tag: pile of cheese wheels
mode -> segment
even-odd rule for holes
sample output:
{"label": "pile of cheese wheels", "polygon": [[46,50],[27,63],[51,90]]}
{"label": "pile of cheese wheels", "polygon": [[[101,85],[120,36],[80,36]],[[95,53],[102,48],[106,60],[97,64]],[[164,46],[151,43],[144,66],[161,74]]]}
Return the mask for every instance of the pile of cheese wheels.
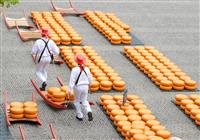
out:
{"label": "pile of cheese wheels", "polygon": [[114,123],[114,124],[117,128],[117,131],[127,140],[166,140],[170,138],[171,136],[170,132],[166,130],[166,128],[162,125],[160,123],[144,103],[138,96],[128,94],[127,97],[127,101],[124,106],[122,104],[123,96],[121,95],[113,95],[115,96],[107,95],[102,95],[100,98],[100,103],[103,107],[106,110],[107,114]]}
{"label": "pile of cheese wheels", "polygon": [[[54,102],[59,104],[64,102],[66,99],[67,94],[68,90],[68,87],[67,86],[63,86],[59,88],[57,87],[50,87],[49,86],[47,95],[48,99],[52,100]],[[72,91],[69,98],[69,101],[74,101],[74,94]]]}
{"label": "pile of cheese wheels", "polygon": [[31,16],[36,24],[37,24],[42,28],[46,28],[48,29],[50,33],[49,38],[53,40],[57,45],[61,44],[65,45],[72,44],[70,43],[77,45],[81,44],[82,39],[78,33],[67,23],[59,12],[37,12],[33,11],[32,13],[31,11]]}
{"label": "pile of cheese wheels", "polygon": [[185,89],[189,90],[193,90],[197,88],[197,84],[196,81],[192,80],[190,76],[189,76],[180,69],[177,65],[172,62],[163,54],[153,47],[151,46],[134,46],[136,47],[130,46],[125,46],[124,48],[124,52],[129,59],[138,66],[140,70],[144,72],[151,80],[163,90],[173,90],[171,89],[177,90],[181,90]]}
{"label": "pile of cheese wheels", "polygon": [[175,96],[176,104],[180,106],[180,108],[184,110],[185,114],[189,115],[191,119],[193,119],[194,120],[196,124],[200,126],[200,95],[198,94],[192,94],[188,96],[189,95],[180,94],[178,94]]}
{"label": "pile of cheese wheels", "polygon": [[87,46],[82,47],[78,46],[66,47],[68,46],[61,46],[60,49],[61,55],[62,57],[65,61],[67,65],[71,68],[77,66],[77,65],[74,59],[74,56],[78,54],[82,54],[86,59],[86,61],[85,65],[89,68],[91,72],[93,77],[93,80],[90,91],[91,90],[93,92],[99,90],[108,91],[112,89],[119,91],[121,91],[125,89],[125,83],[115,70],[111,67],[103,60],[101,56],[99,56],[95,50],[91,47]]}
{"label": "pile of cheese wheels", "polygon": [[100,11],[86,11],[84,16],[88,21],[90,23],[100,32],[113,44],[129,44],[132,42],[132,38],[128,33],[131,31],[130,26],[124,23],[112,13],[104,13]]}
{"label": "pile of cheese wheels", "polygon": [[10,109],[9,107],[10,114],[10,118],[15,119],[21,119],[25,118],[29,119],[33,119],[37,117],[38,110],[37,108],[37,104],[35,102],[31,101],[28,101],[23,103],[21,102],[14,102],[10,103]]}

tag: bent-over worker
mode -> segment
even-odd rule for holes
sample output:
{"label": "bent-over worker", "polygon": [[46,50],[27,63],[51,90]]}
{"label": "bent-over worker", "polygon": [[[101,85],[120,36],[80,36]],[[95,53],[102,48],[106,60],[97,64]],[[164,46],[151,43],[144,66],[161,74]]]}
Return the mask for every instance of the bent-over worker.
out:
{"label": "bent-over worker", "polygon": [[51,61],[53,61],[53,56],[59,54],[59,49],[55,43],[54,42],[54,41],[48,38],[49,33],[48,29],[41,29],[42,38],[41,38],[37,40],[32,48],[32,55],[35,55],[36,69],[36,75],[38,79],[41,86],[40,90],[44,91],[47,85],[47,68]]}
{"label": "bent-over worker", "polygon": [[84,66],[85,60],[84,56],[80,55],[78,55],[74,58],[78,65],[78,66],[73,68],[71,72],[68,91],[68,97],[69,97],[72,90],[74,90],[75,98],[74,105],[75,103],[76,111],[76,118],[80,121],[84,120],[83,119],[83,114],[81,109],[81,105],[86,112],[88,116],[88,120],[91,121],[93,120],[92,111],[89,103],[87,99],[88,97],[88,91],[92,81],[92,76],[90,72],[89,68],[88,68]]}

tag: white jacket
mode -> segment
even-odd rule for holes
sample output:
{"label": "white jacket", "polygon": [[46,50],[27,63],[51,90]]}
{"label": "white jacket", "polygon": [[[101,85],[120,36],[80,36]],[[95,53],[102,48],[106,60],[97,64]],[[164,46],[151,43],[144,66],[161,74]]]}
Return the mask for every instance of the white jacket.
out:
{"label": "white jacket", "polygon": [[[85,72],[83,70],[80,76],[78,81],[77,86],[82,85],[90,85],[92,81],[92,76],[89,69],[90,68],[84,67]],[[77,79],[80,72],[80,67],[78,66],[76,67],[74,67],[71,72],[69,84],[68,88],[70,88],[67,90],[72,91],[74,87],[75,86],[76,86],[75,84]],[[86,71],[87,75],[85,74]]]}

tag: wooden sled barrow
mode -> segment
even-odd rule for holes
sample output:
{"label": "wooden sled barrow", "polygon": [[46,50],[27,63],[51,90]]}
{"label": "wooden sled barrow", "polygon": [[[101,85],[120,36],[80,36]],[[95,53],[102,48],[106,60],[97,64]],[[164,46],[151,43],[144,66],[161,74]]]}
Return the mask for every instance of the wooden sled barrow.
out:
{"label": "wooden sled barrow", "polygon": [[[7,124],[10,128],[11,124],[11,122],[34,122],[40,125],[42,125],[42,124],[38,116],[38,114],[35,118],[31,119],[27,118],[23,117],[24,118],[16,119],[11,117],[11,113],[10,108],[11,108],[8,102],[8,92],[6,91],[4,91],[4,101],[5,115]],[[32,101],[35,102],[35,95],[33,91],[32,96]]]}
{"label": "wooden sled barrow", "polygon": [[79,16],[84,14],[85,13],[77,12],[79,11],[75,8],[73,6],[71,2],[71,0],[68,0],[69,6],[69,8],[62,8],[58,7],[54,4],[53,0],[51,0],[51,4],[53,9],[58,12],[62,15],[64,16],[67,15],[72,15]]}
{"label": "wooden sled barrow", "polygon": [[16,27],[16,22],[18,25],[18,26],[27,28],[31,29],[29,28],[34,28],[34,26],[29,23],[31,22],[29,22],[26,14],[24,10],[23,13],[23,17],[21,18],[16,18],[18,19],[7,17],[5,13],[3,13],[3,18],[4,16],[5,23],[8,29],[12,29],[12,28]]}
{"label": "wooden sled barrow", "polygon": [[[52,137],[51,140],[58,140],[56,135],[55,132],[55,131],[52,124],[49,124],[49,126],[51,133]],[[22,140],[26,140],[23,130],[21,126],[19,126],[19,129]]]}

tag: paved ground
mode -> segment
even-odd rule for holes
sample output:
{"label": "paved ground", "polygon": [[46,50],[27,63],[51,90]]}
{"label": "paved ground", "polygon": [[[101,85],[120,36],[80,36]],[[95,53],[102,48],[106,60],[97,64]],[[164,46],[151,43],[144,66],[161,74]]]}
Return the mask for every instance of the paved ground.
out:
{"label": "paved ground", "polygon": [[[155,46],[169,58],[178,65],[195,80],[200,84],[199,45],[199,1],[179,0],[172,1],[164,0],[102,0],[104,1],[96,0],[74,0],[74,6],[81,10],[101,10],[107,12],[113,12],[132,27],[132,33],[143,43]],[[84,40],[83,44],[93,46],[98,53],[124,78],[128,86],[129,92],[140,96],[157,117],[159,121],[171,131],[173,136],[181,137],[184,140],[200,140],[200,134],[199,130],[171,101],[178,92],[162,92],[142,73],[119,52],[123,50],[121,46],[113,46],[99,33],[88,23],[83,18],[73,17],[65,17],[66,20],[80,33]],[[60,139],[67,140],[89,139],[102,140],[114,139],[121,139],[106,117],[97,105],[92,107],[95,119],[92,123],[85,120],[82,122],[77,122],[74,117],[75,113],[74,110],[61,111],[53,109],[47,106],[39,96],[37,96],[37,101],[40,110],[39,112],[43,125],[39,126],[31,124],[22,124],[27,139],[34,140],[45,140],[51,137],[50,132],[47,124],[52,122]],[[0,67],[1,71],[0,82],[1,89],[0,93],[2,96],[2,91],[6,89],[9,91],[9,101],[19,100],[20,101],[30,100],[32,91],[34,90],[30,82],[30,78],[34,78],[35,66],[30,56],[30,46],[32,42],[23,43],[19,38],[15,29],[8,31],[2,18],[0,22],[1,28],[1,43],[0,52],[1,52]],[[19,17],[23,8],[28,12],[37,10],[42,11],[47,10],[51,10],[50,3],[45,0],[22,0],[18,6],[10,8],[6,13],[15,17]],[[67,83],[69,79],[69,68],[65,65],[60,66],[49,66],[49,78],[48,85],[53,86],[58,85],[54,78],[59,74]],[[8,133],[3,137],[2,131],[0,139],[20,139],[18,129],[19,123],[11,126],[10,131],[11,135]],[[96,93],[89,96],[90,100],[96,101],[102,93]],[[57,0],[57,5],[64,6],[63,0]],[[1,130],[3,129],[5,125],[1,125]],[[190,92],[183,92],[186,94],[190,94]],[[2,119],[0,123],[5,123]],[[1,104],[3,103],[1,96]]]}

